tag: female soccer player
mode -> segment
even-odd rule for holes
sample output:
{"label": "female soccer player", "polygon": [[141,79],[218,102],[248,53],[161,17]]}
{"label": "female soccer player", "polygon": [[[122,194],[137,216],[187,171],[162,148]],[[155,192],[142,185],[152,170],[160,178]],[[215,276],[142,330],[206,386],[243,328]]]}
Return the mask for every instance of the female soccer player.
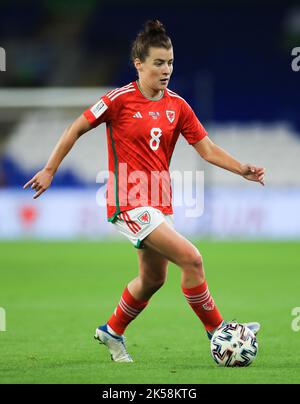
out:
{"label": "female soccer player", "polygon": [[[139,264],[139,274],[126,286],[119,303],[114,312],[105,324],[96,329],[95,338],[107,346],[115,362],[133,362],[125,347],[124,332],[129,323],[144,310],[152,296],[166,281],[168,261],[175,263],[181,270],[181,286],[188,303],[202,322],[210,339],[216,329],[222,325],[224,321],[209,291],[204,272],[202,256],[196,247],[173,228],[169,167],[170,160],[179,135],[183,135],[201,157],[212,164],[264,185],[264,169],[248,164],[241,164],[210,140],[205,130],[186,101],[167,87],[173,70],[173,47],[164,27],[158,20],[148,21],[133,43],[131,57],[138,75],[138,80],[109,92],[94,105],[88,109],[64,132],[45,167],[34,176],[23,188],[30,186],[36,191],[34,198],[38,197],[49,187],[60,164],[80,136],[106,121],[109,156],[109,174],[107,193],[107,205],[108,221],[132,242],[137,249]],[[256,334],[260,327],[259,323],[246,323]]]}

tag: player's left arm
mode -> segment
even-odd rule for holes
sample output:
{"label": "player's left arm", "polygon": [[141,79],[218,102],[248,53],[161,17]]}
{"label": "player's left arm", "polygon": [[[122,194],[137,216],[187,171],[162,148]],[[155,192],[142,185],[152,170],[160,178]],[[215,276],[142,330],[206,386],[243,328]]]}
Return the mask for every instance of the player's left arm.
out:
{"label": "player's left arm", "polygon": [[193,145],[193,146],[200,156],[207,161],[212,164],[242,176],[246,179],[252,181],[258,182],[262,185],[266,184],[264,183],[265,168],[255,166],[251,164],[243,164],[236,160],[227,152],[223,149],[217,145],[206,135],[203,139]]}

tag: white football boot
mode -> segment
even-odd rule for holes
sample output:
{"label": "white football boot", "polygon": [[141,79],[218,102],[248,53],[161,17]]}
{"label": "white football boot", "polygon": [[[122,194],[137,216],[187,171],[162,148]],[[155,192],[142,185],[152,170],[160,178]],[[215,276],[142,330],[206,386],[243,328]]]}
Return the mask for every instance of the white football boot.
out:
{"label": "white football boot", "polygon": [[257,335],[260,330],[261,326],[260,323],[256,322],[250,322],[248,323],[243,323],[243,325],[244,325],[252,331],[254,335]]}
{"label": "white football boot", "polygon": [[110,333],[109,332],[106,324],[97,328],[95,334],[94,338],[99,341],[100,344],[106,345],[111,355],[111,359],[116,362],[133,362],[132,358],[128,353],[126,349],[125,342],[125,336],[115,336]]}
{"label": "white football boot", "polygon": [[[247,323],[241,323],[252,331],[254,335],[257,335],[260,330],[261,327],[259,323],[257,322],[251,322]],[[229,322],[223,321],[216,329],[211,332],[209,332],[207,331],[208,338],[211,340],[215,331],[217,330],[228,323]],[[234,320],[232,322],[236,323],[238,321]]]}

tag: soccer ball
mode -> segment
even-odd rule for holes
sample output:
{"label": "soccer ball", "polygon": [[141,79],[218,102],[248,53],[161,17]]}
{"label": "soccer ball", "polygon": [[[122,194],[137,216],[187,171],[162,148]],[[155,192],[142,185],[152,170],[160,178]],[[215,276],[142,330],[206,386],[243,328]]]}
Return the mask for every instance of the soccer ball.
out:
{"label": "soccer ball", "polygon": [[244,367],[248,366],[253,362],[257,355],[258,349],[258,344],[255,336],[251,330],[242,324],[231,322],[216,330],[211,340],[211,353],[213,358],[218,365],[224,367]]}

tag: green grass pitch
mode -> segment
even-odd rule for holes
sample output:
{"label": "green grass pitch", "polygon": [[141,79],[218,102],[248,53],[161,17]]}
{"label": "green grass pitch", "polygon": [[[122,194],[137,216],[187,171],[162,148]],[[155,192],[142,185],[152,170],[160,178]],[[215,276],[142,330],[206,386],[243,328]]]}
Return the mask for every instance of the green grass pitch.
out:
{"label": "green grass pitch", "polygon": [[299,243],[243,243],[199,241],[195,243],[203,255],[209,287],[224,317],[229,320],[258,321],[263,325],[258,339],[259,352],[255,363],[248,368],[218,368],[210,357],[209,344],[201,323],[185,301],[180,288],[180,270],[171,263],[167,284],[153,297],[149,306],[129,327],[126,333],[128,350],[136,361],[131,364],[119,364],[111,362],[108,351],[93,340],[94,328],[108,319],[119,300],[122,290],[137,273],[137,251],[128,243],[100,243],[92,242],[60,243],[6,242],[0,244],[0,306],[6,310],[7,332],[0,332],[0,383],[95,383],[100,384],[121,383],[194,383],[300,383],[300,333],[292,330],[292,308],[300,306],[300,264]]}

